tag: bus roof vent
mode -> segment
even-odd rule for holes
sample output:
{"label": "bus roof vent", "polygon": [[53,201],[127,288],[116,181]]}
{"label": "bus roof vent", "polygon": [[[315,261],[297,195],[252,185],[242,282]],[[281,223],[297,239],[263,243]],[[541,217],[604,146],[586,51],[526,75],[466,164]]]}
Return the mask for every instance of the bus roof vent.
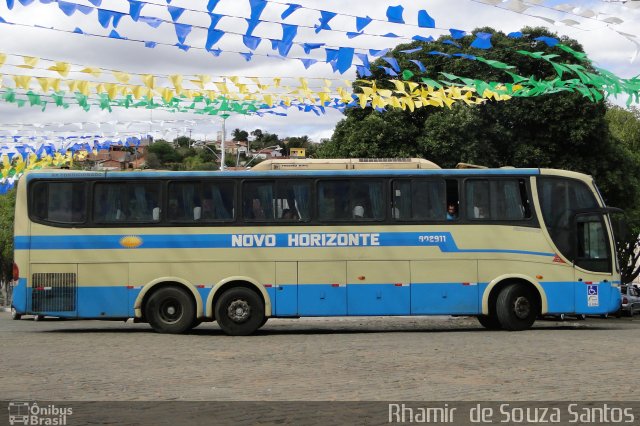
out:
{"label": "bus roof vent", "polygon": [[488,167],[480,165],[478,165],[467,163],[458,163],[455,168],[458,169],[487,169]]}
{"label": "bus roof vent", "polygon": [[391,163],[410,162],[413,160],[410,158],[359,158],[358,160],[359,162],[368,163]]}
{"label": "bus roof vent", "polygon": [[438,165],[428,160],[416,158],[347,158],[345,159],[269,159],[258,164],[251,169],[254,170],[327,170],[362,169],[366,170],[389,169],[441,169]]}

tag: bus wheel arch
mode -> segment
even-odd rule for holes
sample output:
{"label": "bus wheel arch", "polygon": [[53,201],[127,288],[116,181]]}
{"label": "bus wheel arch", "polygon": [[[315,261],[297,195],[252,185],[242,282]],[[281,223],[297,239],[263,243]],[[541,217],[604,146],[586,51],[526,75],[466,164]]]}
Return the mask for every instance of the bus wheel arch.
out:
{"label": "bus wheel arch", "polygon": [[540,309],[540,314],[544,314],[548,312],[548,305],[546,293],[540,284],[536,281],[525,275],[517,274],[512,274],[508,275],[502,275],[490,281],[483,293],[482,298],[482,304],[481,311],[482,315],[491,315],[491,307],[495,308],[495,303],[500,292],[507,286],[514,283],[520,283],[534,290],[537,295]]}
{"label": "bus wheel arch", "polygon": [[205,312],[206,317],[215,320],[215,315],[214,313],[215,305],[223,293],[228,290],[235,287],[243,287],[256,292],[261,299],[264,307],[264,313],[265,317],[270,317],[272,312],[272,306],[270,297],[263,285],[248,277],[234,276],[225,279],[216,284],[210,292],[205,305],[206,313]]}
{"label": "bus wheel arch", "polygon": [[547,311],[545,292],[538,283],[525,277],[517,277],[511,276],[501,279],[492,281],[493,285],[487,288],[483,297],[483,312],[494,321],[500,324],[501,328],[514,331],[530,328],[541,313]]}
{"label": "bus wheel arch", "polygon": [[146,320],[144,310],[149,299],[153,294],[155,292],[163,288],[170,287],[182,288],[189,294],[193,301],[195,309],[195,318],[202,318],[204,314],[203,304],[196,287],[192,284],[186,281],[176,277],[166,277],[156,279],[148,283],[142,288],[135,301],[134,306],[134,310],[135,318]]}

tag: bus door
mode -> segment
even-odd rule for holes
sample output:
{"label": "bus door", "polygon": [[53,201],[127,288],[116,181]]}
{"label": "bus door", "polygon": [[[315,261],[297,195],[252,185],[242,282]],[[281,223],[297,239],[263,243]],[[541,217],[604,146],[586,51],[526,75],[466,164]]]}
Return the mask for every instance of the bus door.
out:
{"label": "bus door", "polygon": [[619,298],[617,294],[617,288],[612,288],[614,264],[610,239],[607,231],[605,217],[602,213],[587,212],[576,215],[574,220],[575,238],[575,252],[574,271],[576,284],[574,292],[575,296],[575,312],[582,314],[602,314],[610,312],[616,309]]}
{"label": "bus door", "polygon": [[77,264],[31,264],[31,278],[27,291],[28,311],[42,315],[51,316],[73,318],[77,317],[77,274]]}
{"label": "bus door", "polygon": [[346,261],[319,261],[317,262],[298,262],[298,307],[300,316],[347,316]]}
{"label": "bus door", "polygon": [[274,316],[298,316],[298,266],[297,262],[276,262],[275,302]]}
{"label": "bus door", "polygon": [[350,261],[347,265],[347,291],[348,315],[409,315],[411,311],[410,266],[409,261]]}

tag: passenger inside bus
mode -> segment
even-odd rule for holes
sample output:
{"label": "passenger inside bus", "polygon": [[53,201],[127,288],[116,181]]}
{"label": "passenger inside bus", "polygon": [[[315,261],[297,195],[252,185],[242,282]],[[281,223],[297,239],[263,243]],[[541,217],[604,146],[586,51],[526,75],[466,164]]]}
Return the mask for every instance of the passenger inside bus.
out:
{"label": "passenger inside bus", "polygon": [[449,202],[447,208],[446,220],[453,220],[457,219],[458,213],[456,204],[452,202]]}
{"label": "passenger inside bus", "polygon": [[205,220],[215,219],[215,211],[213,203],[213,200],[209,198],[205,198],[202,202],[202,214],[201,218]]}
{"label": "passenger inside bus", "polygon": [[299,217],[295,209],[285,209],[282,214],[281,219],[286,220],[297,220],[300,218]]}
{"label": "passenger inside bus", "polygon": [[254,219],[265,219],[266,216],[260,200],[261,199],[255,198],[252,200],[251,211],[251,217]]}

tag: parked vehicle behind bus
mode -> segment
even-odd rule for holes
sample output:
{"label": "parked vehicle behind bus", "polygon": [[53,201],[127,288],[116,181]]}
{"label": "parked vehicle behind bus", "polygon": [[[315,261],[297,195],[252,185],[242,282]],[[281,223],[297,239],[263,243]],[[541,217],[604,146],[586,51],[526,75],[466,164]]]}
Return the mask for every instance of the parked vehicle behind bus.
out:
{"label": "parked vehicle behind bus", "polygon": [[361,315],[475,315],[489,329],[522,330],[530,328],[539,315],[598,315],[616,311],[620,304],[620,280],[609,213],[591,177],[568,171],[541,169],[464,169],[444,170],[429,162],[395,168],[392,161],[373,167],[368,167],[320,170],[280,170],[225,172],[113,172],[37,171],[26,173],[18,186],[15,231],[16,286],[13,303],[16,313],[84,319],[128,319],[148,323],[159,333],[184,333],[204,321],[216,321],[227,335],[252,334],[270,318]]}

